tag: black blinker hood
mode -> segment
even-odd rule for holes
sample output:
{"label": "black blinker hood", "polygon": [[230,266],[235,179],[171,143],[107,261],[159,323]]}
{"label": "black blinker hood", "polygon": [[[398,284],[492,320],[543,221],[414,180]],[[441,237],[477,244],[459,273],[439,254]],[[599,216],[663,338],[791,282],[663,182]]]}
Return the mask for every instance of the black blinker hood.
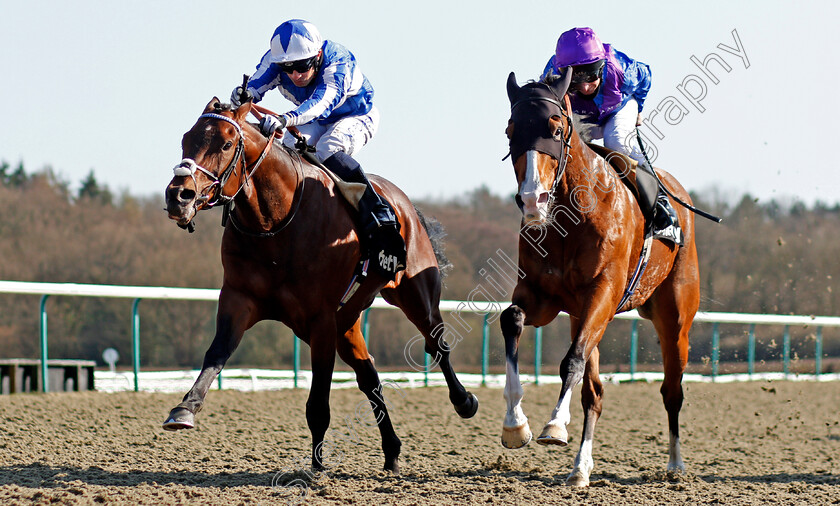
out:
{"label": "black blinker hood", "polygon": [[568,88],[572,73],[567,71],[563,79],[556,79],[549,82],[530,82],[520,88],[516,83],[515,76],[512,72],[508,79],[508,95],[511,102],[511,120],[513,124],[513,131],[510,141],[510,152],[514,163],[521,155],[530,150],[534,150],[548,155],[559,161],[563,156],[563,140],[554,136],[555,132],[551,131],[549,119],[553,116],[564,116],[564,110],[562,100]]}

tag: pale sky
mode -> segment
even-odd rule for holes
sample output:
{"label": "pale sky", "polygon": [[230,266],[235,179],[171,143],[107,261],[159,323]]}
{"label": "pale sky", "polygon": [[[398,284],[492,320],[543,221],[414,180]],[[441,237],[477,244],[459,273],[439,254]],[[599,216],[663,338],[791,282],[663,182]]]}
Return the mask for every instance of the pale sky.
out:
{"label": "pale sky", "polygon": [[[350,48],[375,89],[375,102],[382,116],[379,132],[357,157],[367,171],[393,180],[412,198],[451,198],[485,184],[494,194],[508,196],[516,190],[504,132],[510,110],[504,85],[509,72],[514,70],[520,83],[539,77],[561,31],[577,26],[591,26],[604,42],[651,66],[654,81],[643,112],[648,117],[661,107],[652,120],[664,139],[654,139],[659,154],[656,165],[670,171],[690,190],[704,191],[714,186],[733,198],[747,192],[763,201],[775,198],[840,202],[840,176],[829,135],[839,111],[835,87],[840,80],[835,54],[840,38],[835,20],[840,19],[840,3],[827,1],[579,2],[541,1],[311,2],[133,1],[0,1],[0,94],[5,102],[0,115],[0,159],[15,165],[22,160],[30,173],[49,164],[75,188],[91,169],[101,184],[139,196],[162,193],[181,154],[179,141],[214,95],[226,102],[244,73],[252,74],[277,25],[290,18],[303,18],[318,26],[323,36]],[[691,61],[692,56],[702,61],[714,52],[731,68],[728,72],[715,61],[707,65],[717,84]],[[281,113],[292,107],[277,92],[270,92],[261,104]],[[677,89],[685,80],[687,92],[704,96],[694,105]],[[732,54],[718,45],[737,50],[736,31],[743,54]]]}

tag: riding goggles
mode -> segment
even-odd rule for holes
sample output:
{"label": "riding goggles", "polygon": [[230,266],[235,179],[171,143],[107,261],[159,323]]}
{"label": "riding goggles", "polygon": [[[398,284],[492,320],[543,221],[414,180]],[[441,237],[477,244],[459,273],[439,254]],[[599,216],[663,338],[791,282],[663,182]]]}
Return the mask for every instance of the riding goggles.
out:
{"label": "riding goggles", "polygon": [[302,73],[306,72],[314,66],[318,58],[317,55],[306,59],[288,62],[277,63],[282,71],[288,74],[295,72]]}
{"label": "riding goggles", "polygon": [[597,81],[600,77],[600,73],[593,74],[585,73],[574,73],[572,77],[571,83],[574,84],[591,83]]}
{"label": "riding goggles", "polygon": [[571,83],[574,84],[589,83],[594,82],[600,78],[606,60],[600,60],[589,64],[581,65],[572,67],[572,78]]}

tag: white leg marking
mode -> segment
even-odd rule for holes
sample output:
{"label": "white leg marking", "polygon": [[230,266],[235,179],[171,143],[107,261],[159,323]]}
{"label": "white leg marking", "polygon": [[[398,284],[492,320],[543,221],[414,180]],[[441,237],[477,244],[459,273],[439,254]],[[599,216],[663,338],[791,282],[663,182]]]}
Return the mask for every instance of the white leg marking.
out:
{"label": "white leg marking", "polygon": [[668,472],[685,472],[685,466],[681,457],[679,437],[669,432],[670,436],[669,441],[669,460],[667,468]]}
{"label": "white leg marking", "polygon": [[546,425],[556,425],[564,427],[568,425],[571,421],[570,408],[572,395],[574,387],[568,389],[564,395],[559,401],[552,413],[551,419]]}
{"label": "white leg marking", "polygon": [[585,439],[582,442],[574,463],[574,467],[566,481],[568,485],[581,487],[589,485],[589,478],[594,466],[592,455],[592,445],[593,443],[591,439]]}
{"label": "white leg marking", "polygon": [[524,395],[524,390],[520,382],[520,378],[516,366],[509,361],[506,361],[506,381],[504,391],[504,397],[506,401],[507,409],[503,425],[506,428],[515,428],[527,423],[527,418],[521,407],[521,400]]}

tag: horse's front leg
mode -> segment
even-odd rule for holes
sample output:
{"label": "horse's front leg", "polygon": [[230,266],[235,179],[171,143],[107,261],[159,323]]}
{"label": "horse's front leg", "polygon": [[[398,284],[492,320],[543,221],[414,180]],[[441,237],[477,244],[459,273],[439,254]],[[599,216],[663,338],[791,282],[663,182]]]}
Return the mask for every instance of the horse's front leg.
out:
{"label": "horse's front leg", "polygon": [[524,391],[520,381],[518,365],[518,347],[524,324],[525,316],[524,312],[518,305],[511,305],[501,314],[500,323],[505,342],[506,372],[504,395],[506,402],[506,414],[503,422],[502,445],[507,448],[512,449],[524,447],[531,441],[532,435],[527,418],[521,406],[521,401],[524,395]]}
{"label": "horse's front leg", "polygon": [[[586,371],[591,370],[590,359],[598,361],[597,347],[612,315],[610,311],[611,297],[591,297],[594,302],[587,309],[585,318],[570,317],[572,341],[569,351],[561,363],[560,370],[562,386],[558,402],[549,421],[536,441],[541,444],[566,446],[568,442],[568,434],[567,427],[571,420],[570,407],[573,390],[582,380]],[[567,484],[578,486],[587,486],[592,468],[591,449],[594,426],[597,416],[593,416],[593,409],[596,403],[596,397],[587,392],[582,397],[583,410],[585,415],[584,428],[584,438],[572,473],[567,480]],[[597,409],[600,414],[600,397],[597,397]],[[594,370],[597,375],[597,367]]]}
{"label": "horse's front leg", "polygon": [[201,371],[193,386],[185,396],[180,404],[171,410],[163,424],[163,428],[171,431],[194,428],[195,423],[195,416],[202,408],[206,395],[214,381],[240,342],[245,330],[253,324],[252,319],[254,312],[254,307],[250,299],[240,294],[232,293],[223,287],[220,296],[217,314],[216,334],[205,356]]}
{"label": "horse's front leg", "polygon": [[574,462],[574,468],[567,478],[566,483],[572,486],[587,486],[589,482],[589,477],[594,467],[592,455],[595,426],[601,414],[603,393],[603,387],[599,375],[599,350],[596,346],[588,358],[581,393],[581,401],[584,411],[583,432],[580,447]]}
{"label": "horse's front leg", "polygon": [[[312,381],[306,407],[306,419],[313,439],[312,454],[312,467],[316,470],[325,470],[324,460],[329,455],[336,456],[336,442],[325,442],[324,438],[330,423],[330,410],[329,399],[336,352],[336,322],[324,310],[311,327],[310,342],[310,347],[312,374]],[[325,312],[328,316],[324,317]]]}

